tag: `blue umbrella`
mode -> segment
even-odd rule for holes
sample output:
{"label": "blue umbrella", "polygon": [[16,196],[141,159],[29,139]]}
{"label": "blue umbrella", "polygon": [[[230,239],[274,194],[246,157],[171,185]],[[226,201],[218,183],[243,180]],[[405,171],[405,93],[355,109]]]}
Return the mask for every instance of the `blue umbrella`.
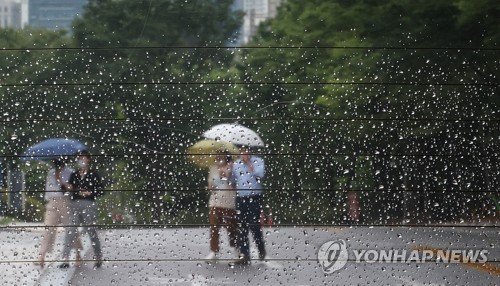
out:
{"label": "blue umbrella", "polygon": [[85,145],[74,139],[60,138],[51,138],[53,139],[48,139],[41,142],[28,148],[23,154],[21,159],[24,161],[35,160],[50,160],[59,158],[67,156],[75,155],[78,153],[87,149]]}

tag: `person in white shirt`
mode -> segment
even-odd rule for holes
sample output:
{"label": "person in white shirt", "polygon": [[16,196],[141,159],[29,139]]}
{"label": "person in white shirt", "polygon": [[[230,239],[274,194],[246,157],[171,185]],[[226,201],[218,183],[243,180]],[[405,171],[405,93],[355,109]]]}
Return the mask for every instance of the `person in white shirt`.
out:
{"label": "person in white shirt", "polygon": [[[70,200],[69,196],[65,195],[65,190],[69,188],[68,181],[73,171],[72,169],[67,167],[63,159],[57,159],[53,161],[55,168],[49,170],[47,175],[44,198],[46,209],[44,220],[46,228],[40,247],[39,258],[36,264],[44,267],[46,254],[52,252],[54,245],[57,231],[56,226],[67,226],[69,222],[69,210]],[[76,264],[81,265],[81,260],[80,251],[82,248],[81,240],[78,238],[73,246],[77,251]]]}
{"label": "person in white shirt", "polygon": [[216,165],[210,167],[208,179],[208,189],[210,190],[209,207],[210,239],[210,252],[206,258],[207,262],[215,260],[219,251],[219,233],[221,225],[225,224],[229,237],[229,243],[232,248],[236,249],[237,241],[236,230],[235,191],[230,183],[232,174],[231,170],[232,166],[232,157],[228,154],[220,154],[216,156]]}
{"label": "person in white shirt", "polygon": [[232,184],[236,190],[236,195],[237,231],[238,243],[240,255],[239,260],[230,264],[241,265],[250,265],[250,248],[249,233],[251,232],[256,243],[259,254],[259,260],[265,261],[266,255],[265,243],[260,219],[263,207],[262,208],[264,194],[263,181],[265,174],[265,166],[264,159],[259,156],[253,155],[247,146],[240,146],[240,159],[235,161],[232,167]]}

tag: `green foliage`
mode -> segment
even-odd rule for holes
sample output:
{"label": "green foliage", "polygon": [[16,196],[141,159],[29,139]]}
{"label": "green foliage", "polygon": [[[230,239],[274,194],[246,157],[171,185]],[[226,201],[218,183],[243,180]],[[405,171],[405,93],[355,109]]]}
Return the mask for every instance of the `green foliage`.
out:
{"label": "green foliage", "polygon": [[[62,99],[60,94],[43,87],[29,85],[36,83],[47,83],[61,78],[61,70],[66,69],[65,61],[57,56],[53,50],[44,51],[37,49],[67,47],[69,41],[62,32],[53,32],[29,29],[20,31],[9,29],[0,29],[0,48],[5,49],[1,51],[0,64],[0,76],[2,80],[0,87],[0,96],[1,100],[0,113],[4,122],[3,131],[0,135],[0,151],[4,154],[20,153],[27,144],[33,143],[42,132],[47,133],[53,130],[41,130],[25,122],[14,121],[21,119],[37,119],[50,118],[55,114],[63,114],[68,105],[64,104],[67,99]],[[52,127],[56,129],[63,124],[54,123]]]}
{"label": "green foliage", "polygon": [[[109,1],[90,1],[84,16],[75,22],[75,44],[79,47],[104,48],[100,50],[89,49],[84,55],[89,63],[84,67],[87,71],[82,77],[91,82],[98,82],[105,78],[107,82],[128,83],[117,87],[103,86],[93,87],[109,98],[122,118],[137,120],[120,127],[97,129],[101,138],[108,134],[118,134],[112,145],[116,146],[118,141],[122,151],[143,153],[141,158],[130,157],[125,168],[126,177],[143,183],[128,182],[128,189],[139,187],[146,192],[121,194],[129,200],[133,198],[140,201],[146,215],[145,219],[160,220],[165,198],[171,196],[162,190],[173,190],[181,186],[188,188],[199,188],[200,177],[193,179],[194,168],[175,153],[183,153],[185,148],[196,140],[209,123],[199,119],[215,116],[213,102],[232,89],[226,85],[216,85],[210,83],[223,81],[231,74],[230,65],[233,55],[230,51],[214,47],[223,46],[235,34],[241,22],[239,14],[230,11],[231,0],[211,1]],[[185,193],[181,199],[181,203],[190,204],[195,198],[196,194]]]}
{"label": "green foliage", "polygon": [[[282,221],[305,222],[316,216],[332,221],[345,214],[345,192],[350,189],[467,189],[471,186],[481,189],[493,189],[498,181],[483,182],[498,172],[494,159],[487,160],[480,156],[498,150],[499,130],[488,121],[500,119],[500,98],[498,94],[499,61],[497,56],[500,33],[496,1],[439,0],[435,1],[293,0],[284,1],[276,18],[263,23],[247,49],[221,49],[241,26],[242,14],[230,11],[231,0],[156,1],[91,0],[83,16],[75,21],[73,39],[61,32],[30,29],[19,31],[0,28],[0,89],[2,126],[0,152],[7,155],[18,155],[29,146],[48,137],[76,137],[96,152],[96,165],[107,179],[110,195],[102,198],[104,209],[101,220],[112,223],[115,212],[137,213],[136,222],[204,220],[206,193],[198,191],[205,183],[205,171],[195,169],[179,155],[209,127],[230,117],[258,131],[269,145],[265,153],[283,155],[266,157],[267,168],[266,187],[270,188],[269,199]],[[28,173],[27,188],[39,203],[39,194],[34,192],[44,186],[43,167],[23,166]],[[427,153],[471,155],[451,157],[418,157],[405,155]],[[372,203],[380,194],[373,192],[359,196],[363,202]],[[169,217],[171,209],[180,209],[177,218]]]}
{"label": "green foliage", "polygon": [[[499,133],[487,123],[453,122],[454,119],[498,119],[499,101],[497,94],[498,62],[497,50],[498,42],[498,8],[494,1],[473,2],[469,1],[311,1],[289,0],[283,4],[277,17],[264,24],[249,45],[261,48],[245,50],[238,65],[243,80],[254,84],[247,87],[257,106],[273,106],[264,113],[257,112],[251,115],[258,117],[275,116],[284,120],[261,125],[265,135],[274,144],[272,152],[283,153],[291,152],[299,154],[291,159],[280,157],[272,163],[280,166],[279,178],[271,178],[273,185],[286,186],[291,181],[294,188],[333,189],[357,188],[366,189],[462,189],[472,185],[484,189],[493,187],[476,178],[480,174],[493,178],[482,161],[478,159],[461,159],[459,154],[478,156],[499,149],[490,139],[499,137]],[[411,154],[453,154],[458,157],[415,157]],[[366,154],[368,162],[357,160],[354,168],[351,161],[357,154]],[[316,152],[330,154],[323,157],[312,156]],[[324,177],[313,176],[315,167]],[[456,177],[463,170],[470,175]],[[317,104],[315,108],[305,108],[309,104]],[[286,118],[304,118],[295,121]]]}
{"label": "green foliage", "polygon": [[0,225],[9,224],[15,221],[38,222],[42,222],[45,211],[45,207],[42,201],[35,197],[31,194],[25,194],[24,206],[24,210],[19,214],[14,214],[7,208],[8,204],[8,197],[7,192],[0,192],[0,205],[1,209],[6,217],[0,217]]}

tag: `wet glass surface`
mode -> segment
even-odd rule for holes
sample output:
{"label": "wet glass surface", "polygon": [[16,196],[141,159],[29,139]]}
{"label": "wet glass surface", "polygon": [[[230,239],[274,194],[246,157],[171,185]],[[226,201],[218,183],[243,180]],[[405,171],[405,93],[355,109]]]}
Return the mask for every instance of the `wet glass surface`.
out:
{"label": "wet glass surface", "polygon": [[[443,1],[433,2],[301,1],[297,0],[87,1],[80,5],[54,1],[35,5],[14,0],[0,2],[0,9],[17,8],[20,24],[0,12],[0,163],[1,177],[0,208],[0,279],[7,285],[171,285],[214,285],[237,284],[260,285],[360,285],[499,285],[500,270],[498,249],[500,202],[500,159],[499,34],[496,2]],[[81,261],[64,237],[78,225],[82,242]],[[52,14],[60,10],[60,23],[32,20],[42,8]],[[84,186],[68,178],[92,171],[101,178]],[[220,249],[212,254],[210,225],[220,224]],[[54,174],[55,160],[71,168],[66,177]],[[96,229],[103,255],[96,254],[95,237],[85,232]],[[68,201],[68,207],[54,206],[54,195]],[[82,165],[82,150],[89,150],[91,161]],[[227,235],[232,225],[238,238],[233,242]],[[260,229],[263,235],[262,244],[254,239]],[[216,214],[213,207],[232,210]],[[44,240],[50,233],[56,234],[51,242]],[[64,245],[71,249],[69,256],[63,254]],[[50,243],[54,251],[42,254]],[[241,239],[250,230],[248,243]],[[58,268],[67,260],[70,268]],[[48,221],[48,213],[58,222]]]}

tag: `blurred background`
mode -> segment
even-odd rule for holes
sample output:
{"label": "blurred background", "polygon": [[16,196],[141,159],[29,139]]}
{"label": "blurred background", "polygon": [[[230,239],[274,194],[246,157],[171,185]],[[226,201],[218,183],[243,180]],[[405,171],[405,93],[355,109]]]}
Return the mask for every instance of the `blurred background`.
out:
{"label": "blurred background", "polygon": [[44,139],[55,137],[75,138],[89,147],[106,182],[106,195],[100,199],[100,221],[109,227],[133,224],[207,224],[206,170],[198,169],[186,159],[186,149],[201,138],[204,131],[216,124],[237,122],[258,132],[267,145],[258,151],[266,161],[266,216],[272,214],[273,224],[323,224],[327,225],[378,224],[497,224],[500,212],[499,177],[500,126],[499,63],[500,23],[497,16],[500,9],[496,1],[439,0],[435,1],[360,1],[244,0],[138,1],[90,0],[68,1],[46,0],[0,0],[0,115],[1,221],[43,221],[43,193],[48,165],[40,162],[21,163],[20,156],[26,148]]}

